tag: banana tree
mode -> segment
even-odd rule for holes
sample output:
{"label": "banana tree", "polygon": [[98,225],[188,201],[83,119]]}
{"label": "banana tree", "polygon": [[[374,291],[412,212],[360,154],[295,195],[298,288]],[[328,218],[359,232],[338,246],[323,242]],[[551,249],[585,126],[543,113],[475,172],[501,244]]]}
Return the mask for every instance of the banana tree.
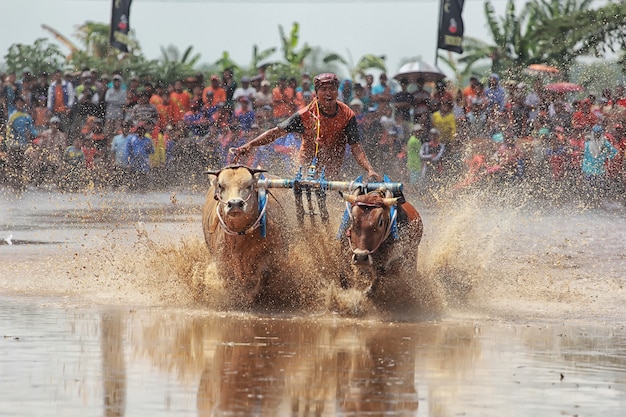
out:
{"label": "banana tree", "polygon": [[19,73],[28,66],[33,74],[38,74],[45,71],[51,73],[57,68],[61,67],[65,57],[58,46],[54,44],[50,44],[46,38],[38,38],[32,45],[16,44],[12,44],[4,58],[7,68],[11,72]]}
{"label": "banana tree", "polygon": [[385,60],[385,56],[379,56],[371,54],[367,54],[361,57],[356,64],[352,64],[351,56],[349,60],[336,53],[331,53],[323,58],[323,62],[327,64],[336,63],[340,63],[345,66],[351,80],[355,80],[357,77],[366,78],[367,70],[376,69],[385,72],[387,71]]}

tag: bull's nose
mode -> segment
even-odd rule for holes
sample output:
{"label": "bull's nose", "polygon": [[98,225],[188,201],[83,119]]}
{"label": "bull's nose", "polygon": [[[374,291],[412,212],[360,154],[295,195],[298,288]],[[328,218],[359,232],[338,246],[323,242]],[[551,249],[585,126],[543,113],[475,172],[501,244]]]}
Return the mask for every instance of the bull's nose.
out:
{"label": "bull's nose", "polygon": [[353,253],[352,259],[352,263],[355,265],[370,265],[372,264],[372,260],[371,256],[368,251],[363,251],[355,250]]}
{"label": "bull's nose", "polygon": [[227,202],[227,207],[229,210],[232,209],[243,209],[244,205],[244,201],[241,199],[232,199]]}

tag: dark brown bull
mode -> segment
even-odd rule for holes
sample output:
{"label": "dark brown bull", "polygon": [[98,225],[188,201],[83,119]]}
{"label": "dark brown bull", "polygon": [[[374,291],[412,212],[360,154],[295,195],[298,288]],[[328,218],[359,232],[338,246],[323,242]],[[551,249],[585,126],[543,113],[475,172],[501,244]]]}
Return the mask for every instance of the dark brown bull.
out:
{"label": "dark brown bull", "polygon": [[[262,171],[243,166],[228,166],[221,170],[208,172],[213,178],[202,212],[203,231],[207,246],[216,259],[219,275],[224,278],[237,280],[245,286],[249,296],[248,303],[256,301],[259,295],[268,284],[269,280],[273,277],[283,276],[286,270],[283,266],[288,254],[288,248],[285,230],[282,226],[273,201],[267,198],[266,205],[259,205],[257,182]],[[267,214],[266,237],[261,236],[261,223],[263,214]]]}
{"label": "dark brown bull", "polygon": [[[381,277],[388,276],[414,276],[417,271],[417,265],[418,247],[422,238],[423,228],[421,217],[415,208],[408,203],[399,204],[399,198],[392,198],[381,189],[367,194],[343,194],[344,200],[349,204],[350,224],[344,240],[349,248],[351,263],[356,270],[369,269],[371,280],[366,292],[369,295],[373,293],[379,284]],[[392,231],[394,220],[398,226],[398,237],[394,238]],[[392,205],[397,208],[397,218],[392,218],[391,211]]]}

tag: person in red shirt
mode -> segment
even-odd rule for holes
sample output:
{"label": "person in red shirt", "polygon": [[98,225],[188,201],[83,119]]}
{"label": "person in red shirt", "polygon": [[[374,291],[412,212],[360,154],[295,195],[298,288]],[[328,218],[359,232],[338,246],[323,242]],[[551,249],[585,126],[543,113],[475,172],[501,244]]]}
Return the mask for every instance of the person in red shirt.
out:
{"label": "person in red shirt", "polygon": [[590,131],[592,127],[598,124],[598,118],[596,114],[592,110],[592,105],[591,100],[585,99],[579,102],[578,108],[572,115],[572,127],[575,129],[581,129],[584,131]]}
{"label": "person in red shirt", "polygon": [[296,110],[295,97],[295,93],[294,89],[289,87],[287,83],[287,78],[281,75],[278,85],[272,90],[273,104],[273,117],[276,119],[281,120],[291,115]]}
{"label": "person in red shirt", "polygon": [[238,148],[232,150],[237,157],[245,156],[255,147],[269,144],[291,132],[299,134],[302,138],[299,154],[300,163],[308,165],[317,156],[319,166],[325,168],[326,176],[331,179],[337,179],[344,159],[346,145],[350,145],[351,152],[356,161],[367,173],[370,178],[380,180],[381,176],[373,169],[363,149],[355,115],[348,105],[338,101],[338,93],[339,81],[334,73],[321,73],[314,78],[314,83],[316,98],[309,105],[298,111],[275,127],[261,134],[251,141]]}
{"label": "person in red shirt", "polygon": [[210,109],[215,107],[222,103],[226,103],[227,98],[227,94],[225,90],[222,85],[222,80],[218,76],[214,75],[210,77],[210,85],[204,88],[202,95],[203,104],[205,109]]}
{"label": "person in red shirt", "polygon": [[190,110],[190,96],[188,92],[183,89],[183,82],[180,78],[174,82],[174,90],[170,94],[170,115],[173,124],[175,124],[182,120],[186,112]]}

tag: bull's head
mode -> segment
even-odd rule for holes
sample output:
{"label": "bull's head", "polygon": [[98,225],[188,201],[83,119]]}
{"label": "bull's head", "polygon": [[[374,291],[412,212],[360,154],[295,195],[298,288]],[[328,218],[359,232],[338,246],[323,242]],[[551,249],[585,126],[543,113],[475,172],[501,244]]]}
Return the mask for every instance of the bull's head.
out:
{"label": "bull's head", "polygon": [[258,207],[256,185],[260,174],[267,171],[238,165],[232,165],[224,168],[218,171],[206,171],[205,173],[215,177],[212,180],[212,185],[214,189],[214,198],[220,202],[223,206],[223,214],[227,217],[237,217],[255,213]]}
{"label": "bull's head", "polygon": [[396,205],[399,199],[390,197],[385,197],[384,190],[372,193],[359,195],[353,194],[342,194],[344,200],[351,205],[350,209],[352,224],[348,237],[352,252],[352,263],[356,265],[372,265],[373,261],[372,256],[389,235],[391,230],[391,222],[390,207]]}

